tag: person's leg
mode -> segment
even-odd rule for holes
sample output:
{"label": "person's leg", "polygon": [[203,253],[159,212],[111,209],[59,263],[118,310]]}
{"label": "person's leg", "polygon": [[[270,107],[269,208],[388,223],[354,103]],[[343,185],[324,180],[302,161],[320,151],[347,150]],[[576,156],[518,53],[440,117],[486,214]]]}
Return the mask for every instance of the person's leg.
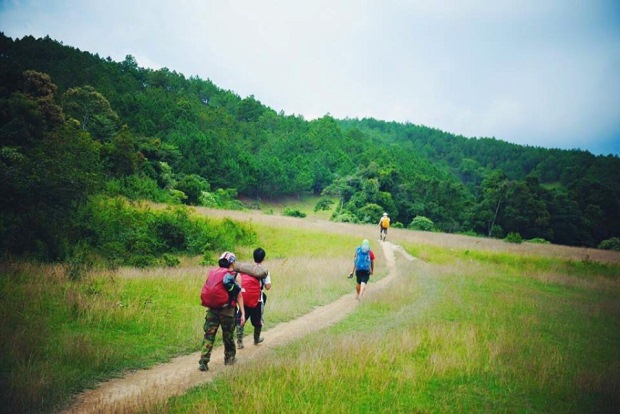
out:
{"label": "person's leg", "polygon": [[369,282],[370,272],[368,271],[363,271],[359,278],[360,280],[360,290],[358,296],[359,300],[361,300],[364,294],[368,280]]}
{"label": "person's leg", "polygon": [[225,364],[230,365],[234,364],[236,361],[236,350],[235,343],[234,334],[236,323],[234,314],[230,315],[221,315],[220,320],[222,328],[222,335],[223,339],[224,349]]}
{"label": "person's leg", "polygon": [[219,327],[219,316],[211,311],[209,309],[206,314],[204,326],[204,333],[205,331],[201,352],[201,356],[199,361],[199,365],[200,369],[204,371],[208,370],[208,364],[210,361],[211,354],[213,346],[215,340],[215,336]]}
{"label": "person's leg", "polygon": [[366,283],[361,283],[360,285],[359,298],[361,300],[363,296],[366,287]]}
{"label": "person's leg", "polygon": [[254,328],[254,344],[256,345],[262,342],[265,339],[260,336],[262,328],[262,319],[261,304],[259,303],[257,307],[250,309],[250,319],[251,323]]}
{"label": "person's leg", "polygon": [[241,312],[237,311],[236,315],[237,335],[237,348],[239,349],[243,349],[244,347],[243,343],[244,327],[241,325],[240,320]]}

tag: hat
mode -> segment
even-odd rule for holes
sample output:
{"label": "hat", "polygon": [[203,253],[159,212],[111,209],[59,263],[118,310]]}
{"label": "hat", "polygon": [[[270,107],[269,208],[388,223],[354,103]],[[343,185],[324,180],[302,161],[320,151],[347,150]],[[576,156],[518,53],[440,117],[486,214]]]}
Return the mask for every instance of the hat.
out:
{"label": "hat", "polygon": [[387,216],[388,215],[385,211],[383,214],[383,216]]}
{"label": "hat", "polygon": [[229,264],[232,264],[236,262],[236,257],[234,253],[226,251],[227,252],[222,253],[222,254],[219,259],[220,260],[224,259],[228,261]]}
{"label": "hat", "polygon": [[368,240],[366,239],[365,238],[362,242],[361,247],[362,251],[365,252],[369,251],[370,249],[370,244]]}

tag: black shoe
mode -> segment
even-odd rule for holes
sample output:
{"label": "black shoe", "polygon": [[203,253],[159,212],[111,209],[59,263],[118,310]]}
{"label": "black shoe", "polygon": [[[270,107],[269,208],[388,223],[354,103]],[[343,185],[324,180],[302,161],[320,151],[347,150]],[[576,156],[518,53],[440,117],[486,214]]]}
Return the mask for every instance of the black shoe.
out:
{"label": "black shoe", "polygon": [[205,372],[203,371],[208,371],[209,369],[208,370],[208,365],[206,364],[200,364],[199,366],[199,370]]}
{"label": "black shoe", "polygon": [[264,338],[263,337],[259,337],[257,340],[255,337],[254,344],[257,345],[258,345],[258,344],[263,342],[264,340]]}
{"label": "black shoe", "polygon": [[244,345],[242,341],[237,341],[237,348],[239,349],[243,349],[244,347]]}
{"label": "black shoe", "polygon": [[225,365],[233,365],[237,362],[237,358],[235,357],[231,358],[229,358],[225,359]]}

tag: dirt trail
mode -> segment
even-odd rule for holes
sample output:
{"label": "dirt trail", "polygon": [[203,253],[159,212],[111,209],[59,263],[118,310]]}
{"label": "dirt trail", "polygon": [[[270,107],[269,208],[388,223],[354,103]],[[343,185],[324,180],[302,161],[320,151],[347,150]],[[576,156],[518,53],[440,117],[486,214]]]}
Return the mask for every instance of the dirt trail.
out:
{"label": "dirt trail", "polygon": [[[158,365],[150,369],[129,373],[124,377],[107,381],[96,388],[80,394],[77,398],[77,403],[63,413],[130,413],[153,403],[164,401],[170,397],[182,394],[192,387],[212,381],[214,377],[227,368],[223,364],[223,347],[219,346],[213,350],[208,372],[201,372],[197,369],[200,352],[176,358],[167,363]],[[269,352],[271,348],[275,348],[339,322],[356,309],[359,303],[354,297],[354,293],[349,293],[332,303],[317,308],[308,314],[265,331],[265,341],[259,346],[250,345],[237,352],[238,364],[242,364]],[[395,255],[396,250],[409,260],[415,260],[400,247],[387,241],[382,244],[388,270],[388,276],[369,285],[366,295],[372,295],[374,291],[384,288],[393,282],[398,274]]]}

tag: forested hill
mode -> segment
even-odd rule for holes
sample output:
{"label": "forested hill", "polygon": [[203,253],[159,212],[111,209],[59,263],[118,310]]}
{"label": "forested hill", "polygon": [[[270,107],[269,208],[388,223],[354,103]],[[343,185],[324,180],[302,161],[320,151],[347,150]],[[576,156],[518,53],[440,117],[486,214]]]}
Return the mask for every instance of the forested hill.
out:
{"label": "forested hill", "polygon": [[525,147],[489,138],[466,138],[423,126],[370,119],[335,119],[328,116],[312,121],[272,110],[253,96],[243,98],[204,79],[186,76],[168,69],[152,70],[139,67],[132,55],[119,62],[65,45],[50,38],[38,39],[29,36],[15,40],[0,34],[0,147],[2,251],[23,252],[38,244],[53,243],[58,236],[69,244],[81,236],[71,224],[84,219],[73,215],[93,194],[122,195],[129,198],[228,207],[237,205],[237,195],[261,198],[312,193],[325,196],[316,207],[338,206],[332,220],[375,223],[382,212],[387,211],[396,225],[504,237],[510,234],[527,239],[543,239],[560,244],[594,246],[620,235],[620,159],[616,156],[595,156],[587,152]]}

